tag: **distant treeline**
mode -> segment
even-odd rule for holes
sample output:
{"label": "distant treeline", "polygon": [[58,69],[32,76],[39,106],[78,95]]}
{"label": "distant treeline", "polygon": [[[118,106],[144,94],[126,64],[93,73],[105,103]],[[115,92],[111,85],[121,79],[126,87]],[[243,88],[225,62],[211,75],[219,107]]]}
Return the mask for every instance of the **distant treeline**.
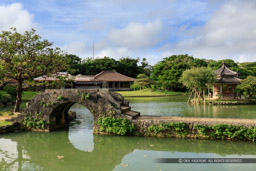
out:
{"label": "distant treeline", "polygon": [[196,67],[209,67],[216,70],[225,62],[227,67],[239,73],[239,78],[243,79],[250,75],[256,76],[256,62],[237,63],[231,59],[217,60],[219,61],[203,59],[195,58],[191,56],[187,55],[174,55],[165,58],[153,66],[149,65],[145,58],[143,58],[141,63],[139,58],[136,59],[127,57],[116,60],[112,58],[108,57],[92,59],[93,58],[82,59],[75,55],[66,55],[70,65],[69,73],[76,75],[78,74],[87,75],[94,75],[102,71],[116,71],[122,74],[135,78],[140,74],[147,75],[152,81],[158,89],[173,90],[184,90],[184,88],[179,81],[179,79],[184,71],[191,68]]}

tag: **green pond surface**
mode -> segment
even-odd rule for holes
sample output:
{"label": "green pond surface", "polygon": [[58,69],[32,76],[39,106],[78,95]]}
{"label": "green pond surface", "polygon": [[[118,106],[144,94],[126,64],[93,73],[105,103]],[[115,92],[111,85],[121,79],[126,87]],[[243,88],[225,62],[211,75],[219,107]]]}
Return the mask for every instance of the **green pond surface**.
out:
{"label": "green pond surface", "polygon": [[169,96],[165,97],[154,97],[148,98],[150,97],[136,98],[125,98],[130,101],[130,105],[133,110],[138,111],[143,115],[155,115],[170,116],[193,117],[198,117],[221,118],[252,118],[256,119],[256,105],[191,105],[187,104],[188,96]]}
{"label": "green pond surface", "polygon": [[[209,170],[210,171],[221,170],[240,171],[252,171],[256,170],[256,163],[248,164],[207,164],[157,163],[156,159],[161,158],[256,158],[256,144],[251,142],[220,141],[165,138],[141,137],[118,136],[100,135],[93,135],[92,131],[93,123],[93,118],[89,111],[84,107],[76,103],[71,110],[77,112],[77,119],[71,122],[68,128],[48,133],[27,132],[3,134],[0,135],[0,170],[35,170],[58,171],[84,171],[88,170],[93,171],[161,171],[178,170],[201,171]],[[185,99],[181,101],[184,97],[180,96],[171,101],[172,98],[142,99],[130,99],[132,108],[133,109],[140,111],[144,114],[158,114],[167,115],[168,111],[172,113],[176,112],[176,116],[181,116],[181,112],[185,112],[184,116],[189,116],[185,113],[194,109],[185,109],[186,105]],[[250,116],[249,111],[253,112],[253,106],[248,106],[247,116]],[[178,110],[179,106],[184,108]],[[200,115],[205,116],[202,111]],[[167,111],[161,109],[165,107]],[[137,106],[141,106],[140,110]]]}

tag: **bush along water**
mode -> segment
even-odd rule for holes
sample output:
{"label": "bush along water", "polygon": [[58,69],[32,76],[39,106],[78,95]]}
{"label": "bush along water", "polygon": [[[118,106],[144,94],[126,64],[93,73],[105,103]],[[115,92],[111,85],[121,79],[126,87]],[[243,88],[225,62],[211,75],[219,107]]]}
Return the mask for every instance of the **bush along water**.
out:
{"label": "bush along water", "polygon": [[30,114],[25,117],[23,123],[24,126],[28,129],[44,129],[47,127],[45,126],[51,124],[47,122],[43,119],[45,118],[42,118],[42,113],[36,113],[34,117]]}
{"label": "bush along water", "polygon": [[125,119],[120,118],[108,117],[101,117],[97,120],[96,124],[99,126],[99,130],[97,130],[101,132],[112,133],[118,135],[132,135],[134,133],[135,129],[134,124],[130,121],[125,118]]}
{"label": "bush along water", "polygon": [[244,140],[253,141],[253,143],[256,139],[256,127],[249,127],[249,128],[242,126],[230,125],[224,124],[220,124],[212,126],[194,124],[182,123],[175,123],[169,122],[171,123],[152,124],[152,125],[148,127],[146,134],[149,136],[153,136],[174,137],[195,138],[204,139],[225,140]]}

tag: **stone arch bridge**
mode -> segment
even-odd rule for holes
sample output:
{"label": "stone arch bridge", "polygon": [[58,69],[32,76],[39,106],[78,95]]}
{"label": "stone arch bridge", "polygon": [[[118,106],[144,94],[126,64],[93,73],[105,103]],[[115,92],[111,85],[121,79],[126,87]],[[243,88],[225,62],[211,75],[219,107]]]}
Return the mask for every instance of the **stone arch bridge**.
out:
{"label": "stone arch bridge", "polygon": [[26,108],[24,111],[25,114],[29,114],[33,117],[39,117],[50,124],[46,125],[45,129],[49,130],[49,131],[57,128],[62,127],[68,124],[69,120],[68,112],[74,103],[78,103],[85,106],[90,111],[93,116],[95,121],[101,116],[107,116],[112,115],[115,117],[126,118],[130,120],[134,119],[141,114],[138,112],[132,111],[128,101],[124,99],[124,98],[121,94],[109,91],[108,89],[50,89],[42,93],[37,95],[28,103]]}

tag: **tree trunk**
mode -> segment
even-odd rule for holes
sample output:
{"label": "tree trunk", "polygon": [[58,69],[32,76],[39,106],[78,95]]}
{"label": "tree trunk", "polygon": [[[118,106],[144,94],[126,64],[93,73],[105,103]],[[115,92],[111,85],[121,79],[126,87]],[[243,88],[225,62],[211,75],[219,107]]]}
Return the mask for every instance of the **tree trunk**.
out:
{"label": "tree trunk", "polygon": [[19,112],[20,111],[20,107],[22,92],[22,81],[20,80],[18,80],[18,84],[16,90],[16,101],[14,109],[14,112]]}
{"label": "tree trunk", "polygon": [[190,102],[191,98],[193,91],[194,90],[192,90],[188,100],[187,103],[188,105]]}
{"label": "tree trunk", "polygon": [[198,93],[197,104],[201,103],[200,102],[200,101],[201,95],[200,97],[201,93],[199,90]]}

